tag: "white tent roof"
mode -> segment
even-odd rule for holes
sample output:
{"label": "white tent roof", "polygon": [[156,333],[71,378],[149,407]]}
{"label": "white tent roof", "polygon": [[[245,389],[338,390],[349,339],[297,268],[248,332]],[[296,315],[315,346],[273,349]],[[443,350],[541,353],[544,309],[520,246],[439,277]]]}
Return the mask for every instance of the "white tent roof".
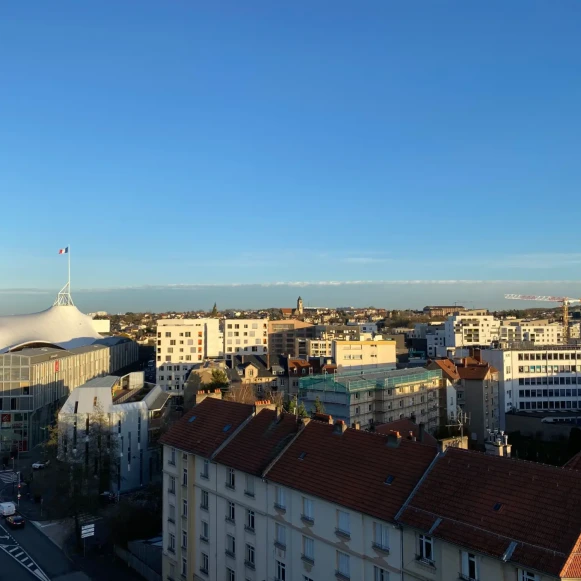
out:
{"label": "white tent roof", "polygon": [[54,306],[42,312],[30,314],[6,316],[0,317],[0,353],[4,353],[17,347],[32,343],[44,343],[58,346],[67,349],[88,345],[103,337],[95,330],[91,317],[80,312],[75,306]]}

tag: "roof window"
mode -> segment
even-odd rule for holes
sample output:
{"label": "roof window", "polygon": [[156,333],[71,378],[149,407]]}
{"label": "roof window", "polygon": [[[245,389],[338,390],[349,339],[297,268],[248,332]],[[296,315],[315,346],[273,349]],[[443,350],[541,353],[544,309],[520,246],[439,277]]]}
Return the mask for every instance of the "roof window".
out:
{"label": "roof window", "polygon": [[188,421],[190,423],[192,423],[196,418],[195,414],[194,416],[191,416]]}
{"label": "roof window", "polygon": [[494,505],[493,510],[497,512],[502,508],[503,504],[504,503],[498,502]]}
{"label": "roof window", "polygon": [[304,460],[305,456],[306,458],[307,453],[303,451],[304,452],[301,452],[298,458],[300,460]]}
{"label": "roof window", "polygon": [[227,424],[223,429],[222,431],[226,433],[227,432],[231,429],[231,424]]}
{"label": "roof window", "polygon": [[393,475],[388,475],[386,479],[385,480],[385,484],[390,485],[392,484],[395,478]]}

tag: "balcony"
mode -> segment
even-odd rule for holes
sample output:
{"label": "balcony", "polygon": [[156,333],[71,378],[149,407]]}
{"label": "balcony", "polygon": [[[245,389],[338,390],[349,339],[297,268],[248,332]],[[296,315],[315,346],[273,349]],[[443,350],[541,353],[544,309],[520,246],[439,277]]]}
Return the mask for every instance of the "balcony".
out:
{"label": "balcony", "polygon": [[286,512],[286,506],[280,504],[275,502],[274,504],[274,508],[279,511],[284,512]]}
{"label": "balcony", "polygon": [[373,542],[372,545],[373,549],[374,549],[381,552],[385,554],[389,554],[390,551],[389,547],[380,543]]}
{"label": "balcony", "polygon": [[302,514],[301,517],[301,519],[306,525],[311,526],[314,524],[314,517],[308,515]]}
{"label": "balcony", "polygon": [[315,563],[314,557],[311,557],[304,554],[301,554],[301,560],[307,564],[313,566]]}
{"label": "balcony", "polygon": [[244,529],[245,531],[254,534],[255,532],[255,528],[253,527],[248,526],[250,525],[245,525]]}
{"label": "balcony", "polygon": [[255,565],[253,562],[246,560],[245,561],[245,567],[252,570],[255,570]]}
{"label": "balcony", "polygon": [[248,497],[253,498],[255,497],[255,493],[253,491],[245,490],[244,493],[244,495]]}
{"label": "balcony", "polygon": [[349,531],[345,531],[339,528],[336,528],[335,530],[335,534],[339,537],[344,539],[349,540],[351,536]]}
{"label": "balcony", "polygon": [[235,553],[232,551],[228,549],[225,549],[225,552],[226,556],[227,556],[234,559],[235,557]]}
{"label": "balcony", "polygon": [[350,581],[351,578],[349,573],[336,570],[335,573],[335,577],[340,580],[343,581]]}
{"label": "balcony", "polygon": [[279,541],[275,541],[274,544],[275,547],[281,550],[286,551],[286,543],[281,542]]}
{"label": "balcony", "polygon": [[476,577],[471,576],[468,574],[460,572],[458,575],[458,578],[463,581],[478,581]]}
{"label": "balcony", "polygon": [[435,564],[434,560],[418,555],[416,555],[416,562],[420,565],[434,569],[435,569]]}
{"label": "balcony", "polygon": [[207,536],[201,535],[200,536],[200,541],[205,542],[203,543],[207,543],[209,542],[209,538]]}

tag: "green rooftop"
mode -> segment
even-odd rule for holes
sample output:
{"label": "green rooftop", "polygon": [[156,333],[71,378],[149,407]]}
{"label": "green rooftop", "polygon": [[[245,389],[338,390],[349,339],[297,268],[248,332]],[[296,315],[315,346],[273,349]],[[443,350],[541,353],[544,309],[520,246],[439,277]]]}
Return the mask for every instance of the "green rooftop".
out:
{"label": "green rooftop", "polygon": [[366,370],[344,371],[333,374],[310,376],[299,379],[299,391],[312,391],[351,392],[391,388],[414,383],[427,382],[442,378],[442,370],[427,370],[423,368],[414,368],[395,370],[391,367],[379,367]]}

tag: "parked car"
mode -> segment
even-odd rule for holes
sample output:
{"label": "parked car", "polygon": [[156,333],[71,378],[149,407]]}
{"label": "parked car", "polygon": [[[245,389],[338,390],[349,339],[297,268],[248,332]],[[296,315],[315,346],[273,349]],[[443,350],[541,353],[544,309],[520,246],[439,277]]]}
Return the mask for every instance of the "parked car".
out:
{"label": "parked car", "polygon": [[46,461],[38,461],[32,464],[32,468],[35,470],[38,470],[46,468],[50,463],[50,461],[48,460]]}
{"label": "parked car", "polygon": [[25,520],[22,516],[18,515],[14,515],[6,518],[6,524],[11,528],[23,528],[25,525]]}

